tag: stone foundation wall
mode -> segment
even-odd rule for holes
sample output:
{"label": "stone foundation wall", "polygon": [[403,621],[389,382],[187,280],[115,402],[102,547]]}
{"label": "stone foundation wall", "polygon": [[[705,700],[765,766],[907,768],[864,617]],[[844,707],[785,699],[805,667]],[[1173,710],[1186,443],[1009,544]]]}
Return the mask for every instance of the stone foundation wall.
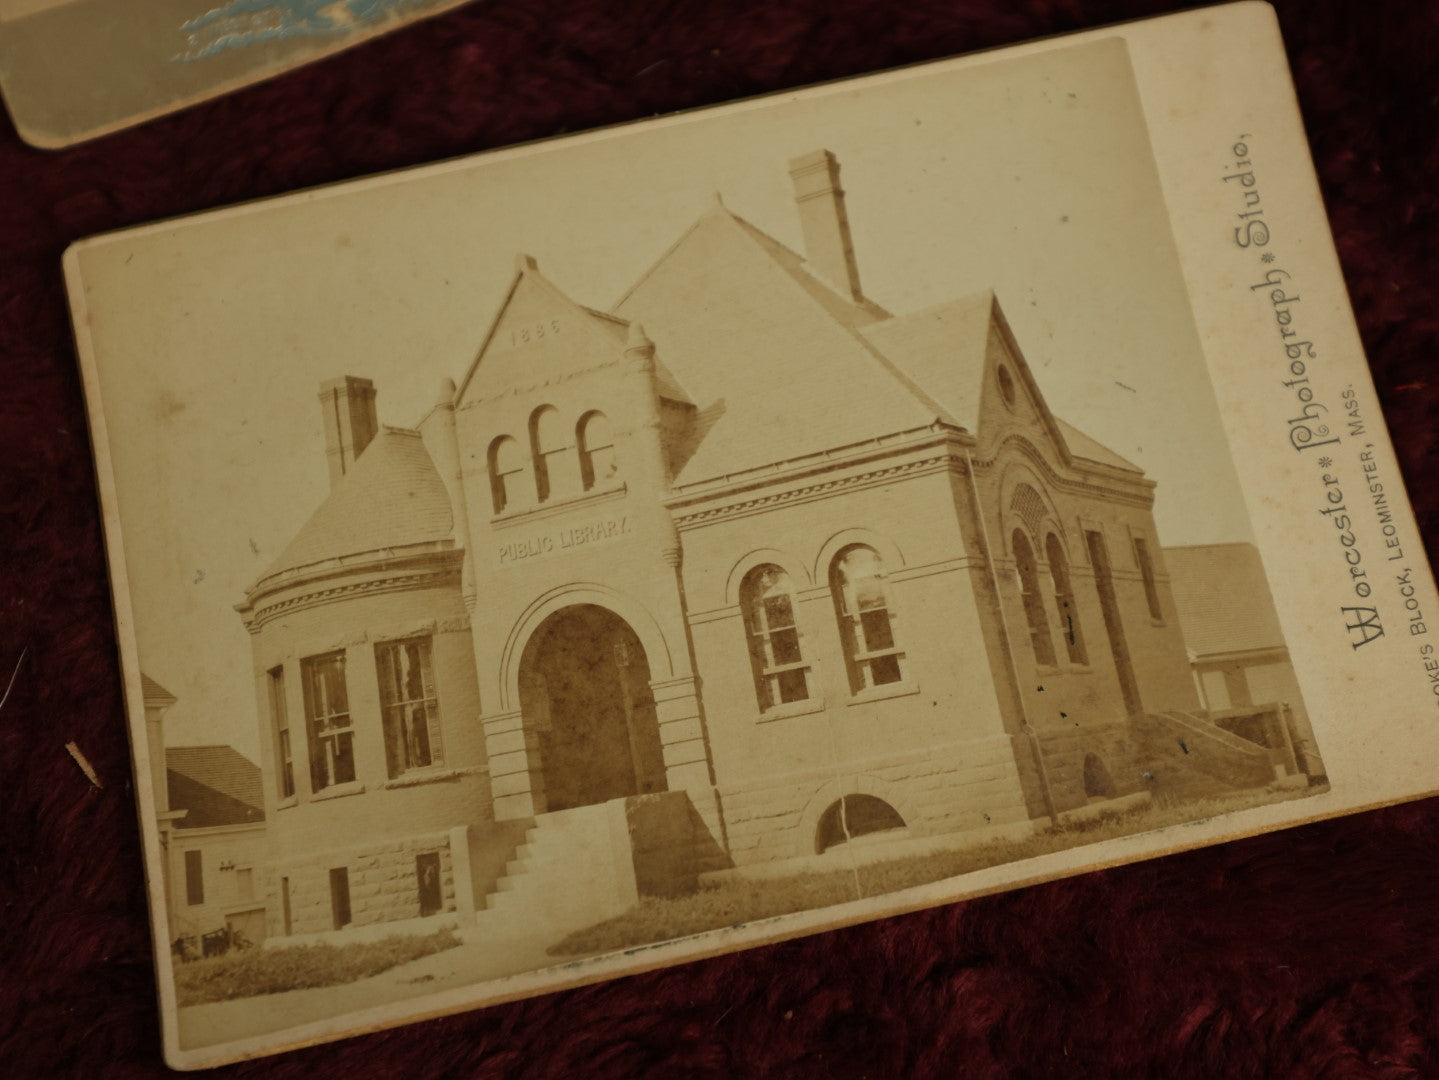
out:
{"label": "stone foundation wall", "polygon": [[290,932],[297,935],[335,930],[332,901],[331,870],[344,867],[348,873],[351,927],[420,917],[421,913],[417,855],[438,853],[442,912],[456,911],[454,869],[449,833],[436,833],[351,848],[334,849],[275,864],[268,875],[266,897],[269,937],[284,936],[284,881],[288,879]]}
{"label": "stone foundation wall", "polygon": [[[698,812],[689,792],[677,791],[634,797],[626,800],[626,818],[638,892],[643,896],[673,896],[692,891],[701,873],[727,868],[730,862],[705,820]],[[698,796],[702,801],[710,793],[702,792]]]}
{"label": "stone foundation wall", "polygon": [[1086,726],[1069,731],[1039,733],[1039,738],[1051,793],[1057,811],[1062,812],[1086,805],[1090,797],[1085,788],[1085,763],[1091,754],[1097,758],[1112,786],[1109,796],[1117,797],[1147,790],[1141,741],[1133,727],[1126,720],[1107,724]]}
{"label": "stone foundation wall", "polygon": [[1025,795],[1008,736],[938,746],[851,763],[841,770],[813,770],[776,777],[766,783],[720,790],[731,857],[736,866],[817,854],[818,825],[823,812],[846,795],[868,795],[890,804],[904,821],[910,836],[937,835],[1028,821]]}

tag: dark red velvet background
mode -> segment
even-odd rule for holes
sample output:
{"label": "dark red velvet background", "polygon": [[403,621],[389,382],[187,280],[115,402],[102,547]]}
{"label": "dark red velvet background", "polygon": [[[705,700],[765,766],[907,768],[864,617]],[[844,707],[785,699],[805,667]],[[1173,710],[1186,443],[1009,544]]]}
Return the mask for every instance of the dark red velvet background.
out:
{"label": "dark red velvet background", "polygon": [[[1174,9],[1162,0],[914,0],[899,6],[859,0],[744,0],[726,6],[652,0],[497,0],[464,8],[282,78],[143,127],[60,153],[31,150],[0,124],[0,689],[20,664],[0,724],[0,1070],[12,1075],[149,1076],[163,1071],[128,755],[94,478],[58,260],[67,242],[100,231],[467,152]],[[581,1076],[1439,1076],[1439,802],[1429,800],[232,1067],[230,1075]],[[1370,362],[1432,557],[1439,544],[1435,273],[1439,10],[1434,3],[1278,2],[1317,166]],[[74,738],[106,786],[93,789],[62,747]]]}

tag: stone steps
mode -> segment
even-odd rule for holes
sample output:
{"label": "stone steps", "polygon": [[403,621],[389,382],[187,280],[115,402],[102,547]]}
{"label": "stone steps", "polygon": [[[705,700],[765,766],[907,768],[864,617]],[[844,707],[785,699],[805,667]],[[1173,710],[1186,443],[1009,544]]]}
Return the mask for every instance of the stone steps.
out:
{"label": "stone steps", "polygon": [[638,901],[633,863],[626,830],[623,799],[608,803],[540,815],[529,828],[477,913],[477,925],[509,933],[542,933],[556,936],[597,922],[627,909]]}

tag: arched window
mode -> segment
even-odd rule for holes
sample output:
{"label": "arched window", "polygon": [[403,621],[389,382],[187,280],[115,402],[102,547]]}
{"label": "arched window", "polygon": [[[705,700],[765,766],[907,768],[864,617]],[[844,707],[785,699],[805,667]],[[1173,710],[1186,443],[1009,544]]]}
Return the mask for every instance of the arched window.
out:
{"label": "arched window", "polygon": [[841,551],[832,563],[830,580],[852,692],[857,693],[868,688],[900,682],[903,677],[901,662],[904,654],[897,647],[893,627],[894,614],[881,558],[874,549],[863,545],[854,545]]}
{"label": "arched window", "polygon": [[1053,583],[1056,605],[1061,623],[1061,634],[1067,647],[1069,661],[1073,664],[1082,665],[1088,662],[1078,610],[1073,595],[1065,553],[1056,534],[1051,531],[1046,538],[1046,554]]}
{"label": "arched window", "polygon": [[808,664],[803,660],[800,635],[796,622],[793,590],[789,576],[782,568],[774,565],[763,565],[751,570],[742,583],[741,602],[753,676],[760,708],[764,710],[809,698]]}
{"label": "arched window", "polygon": [[1055,654],[1041,594],[1035,557],[1029,540],[1021,530],[1016,529],[1011,537],[1021,588],[1021,597],[1037,664],[1048,666],[1055,665]]}
{"label": "arched window", "polygon": [[905,828],[906,824],[900,814],[888,803],[876,797],[864,794],[846,795],[826,809],[817,824],[815,845],[817,853],[866,835]]}
{"label": "arched window", "polygon": [[561,420],[557,410],[551,406],[542,406],[533,413],[530,420],[530,433],[538,499],[542,502],[575,494],[580,490],[578,471],[575,465],[571,428]]}
{"label": "arched window", "polygon": [[617,471],[611,426],[604,412],[592,411],[583,416],[577,428],[577,444],[579,452],[581,481],[584,491],[606,486],[616,478]]}
{"label": "arched window", "polygon": [[488,454],[488,464],[494,513],[498,514],[507,510],[528,505],[532,498],[530,486],[527,479],[528,464],[518,441],[508,436],[500,436],[491,442]]}

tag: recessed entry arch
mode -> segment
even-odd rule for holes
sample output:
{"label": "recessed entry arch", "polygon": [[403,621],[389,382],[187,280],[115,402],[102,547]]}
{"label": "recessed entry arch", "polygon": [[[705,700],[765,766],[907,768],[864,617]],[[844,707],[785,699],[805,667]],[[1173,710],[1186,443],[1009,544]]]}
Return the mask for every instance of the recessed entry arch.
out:
{"label": "recessed entry arch", "polygon": [[633,631],[643,648],[652,681],[676,677],[672,651],[657,621],[645,605],[613,589],[598,583],[571,583],[549,591],[531,603],[515,622],[501,655],[500,711],[511,711],[520,708],[521,661],[526,645],[548,617],[564,608],[579,605],[591,605],[605,609],[617,616]]}
{"label": "recessed entry arch", "polygon": [[542,775],[543,804],[546,811],[559,811],[668,790],[668,782],[649,665],[642,642],[627,622],[608,608],[584,602],[565,606],[545,617],[524,645],[520,661],[518,701],[526,730],[534,739],[529,764]]}

